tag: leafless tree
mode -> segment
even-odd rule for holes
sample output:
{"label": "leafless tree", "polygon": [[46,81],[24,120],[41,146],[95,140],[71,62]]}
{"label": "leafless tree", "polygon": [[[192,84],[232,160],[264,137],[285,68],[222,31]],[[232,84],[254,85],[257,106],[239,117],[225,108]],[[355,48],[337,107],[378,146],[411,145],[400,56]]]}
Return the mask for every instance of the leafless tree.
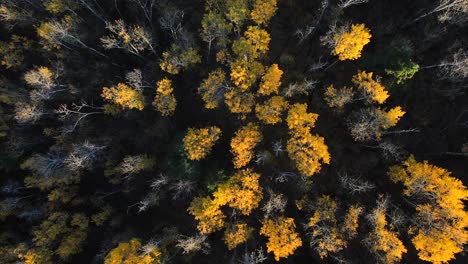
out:
{"label": "leafless tree", "polygon": [[103,22],[105,23],[106,20],[105,19],[98,11],[95,6],[96,6],[102,10],[96,0],[79,0],[79,4],[87,9],[95,16]]}
{"label": "leafless tree", "polygon": [[405,152],[401,147],[389,141],[382,141],[378,146],[382,152],[385,159],[389,160],[402,161],[404,158],[406,153]]}
{"label": "leafless tree", "polygon": [[282,194],[277,194],[272,191],[273,190],[268,190],[269,199],[267,201],[262,208],[262,211],[264,211],[266,217],[268,218],[274,214],[280,213],[284,213],[287,203],[287,198]]}
{"label": "leafless tree", "polygon": [[245,250],[244,254],[239,262],[241,263],[239,264],[255,264],[262,263],[268,259],[262,247],[251,252],[246,251],[248,250],[247,249],[246,247]]}
{"label": "leafless tree", "polygon": [[176,8],[168,7],[162,11],[162,14],[159,20],[162,29],[170,31],[171,35],[174,40],[177,40],[182,31],[182,24],[184,17],[185,14],[183,10],[180,10]]}
{"label": "leafless tree", "polygon": [[150,184],[151,189],[154,191],[161,191],[162,187],[166,186],[169,182],[169,178],[164,174],[161,173],[158,177],[153,179]]}
{"label": "leafless tree", "polygon": [[66,90],[65,85],[61,85],[58,80],[63,70],[61,64],[57,63],[54,71],[53,71],[46,67],[39,67],[35,69],[30,70],[24,74],[24,78],[25,82],[34,88],[30,93],[30,97],[32,101],[36,104],[41,101],[51,99],[55,94]]}
{"label": "leafless tree", "polygon": [[72,125],[64,128],[64,133],[69,133],[73,132],[80,123],[84,119],[89,116],[103,113],[103,107],[97,107],[90,105],[83,101],[79,104],[74,103],[70,106],[63,104],[59,106],[59,108],[54,112],[59,115],[59,119],[63,121],[72,120]]}
{"label": "leafless tree", "polygon": [[285,150],[282,142],[281,141],[281,140],[274,142],[272,146],[272,149],[275,154],[276,157],[279,157]]}
{"label": "leafless tree", "polygon": [[322,57],[319,57],[318,61],[312,63],[309,67],[309,71],[315,72],[316,71],[321,70],[327,67],[329,64],[328,62],[324,62],[322,61]]}
{"label": "leafless tree", "polygon": [[197,235],[189,237],[184,236],[180,236],[177,240],[176,243],[176,247],[177,247],[183,250],[183,254],[187,254],[194,253],[200,251],[201,251],[205,254],[208,254],[210,249],[210,244],[206,241],[207,237],[206,235],[197,234]]}
{"label": "leafless tree", "polygon": [[159,241],[158,241],[155,239],[150,239],[146,244],[142,246],[140,250],[142,255],[144,256],[151,255],[154,251],[158,249]]}
{"label": "leafless tree", "polygon": [[468,9],[468,0],[439,0],[439,4],[429,11],[421,15],[414,19],[411,23],[416,22],[430,15],[438,13],[438,18],[440,22],[458,23],[462,23],[467,20],[468,16],[467,17]]}
{"label": "leafless tree", "polygon": [[328,107],[334,108],[338,111],[342,111],[346,104],[347,104],[353,101],[354,94],[354,90],[351,88],[345,87],[337,89],[332,86],[334,85],[330,85],[326,90],[324,94],[324,98],[327,103]]}
{"label": "leafless tree", "polygon": [[73,151],[64,159],[64,163],[70,170],[75,171],[82,169],[89,169],[94,161],[98,159],[102,152],[107,146],[100,146],[93,144],[88,141],[84,142],[80,144],[73,144]]}
{"label": "leafless tree", "polygon": [[290,179],[298,177],[296,176],[298,175],[292,172],[278,172],[272,177],[274,177],[274,181],[278,183],[284,183],[289,181]]}
{"label": "leafless tree", "polygon": [[153,11],[156,5],[157,0],[130,0],[133,2],[142,9],[144,15],[150,25],[152,25],[153,21]]}
{"label": "leafless tree", "polygon": [[139,155],[133,156],[129,155],[128,157],[127,155],[119,165],[119,170],[127,179],[131,178],[136,174],[148,169],[149,169],[154,165],[152,160],[146,156],[144,155]]}
{"label": "leafless tree", "polygon": [[347,190],[352,194],[360,194],[368,192],[374,189],[375,185],[367,181],[357,178],[350,177],[347,173],[341,173],[339,176],[339,180],[342,187]]}
{"label": "leafless tree", "polygon": [[316,85],[320,82],[313,80],[305,79],[301,82],[297,82],[289,84],[283,91],[283,95],[290,98],[294,96],[305,95],[309,95],[310,92],[315,89]]}
{"label": "leafless tree", "polygon": [[188,197],[194,192],[195,188],[195,184],[193,181],[187,180],[179,180],[172,184],[170,188],[172,192],[172,199],[174,200],[183,199]]}
{"label": "leafless tree", "polygon": [[366,3],[370,2],[368,1],[370,0],[340,0],[338,6],[340,9],[344,9],[350,6],[355,5]]}
{"label": "leafless tree", "polygon": [[54,151],[50,151],[45,154],[37,154],[33,156],[26,161],[24,165],[31,170],[41,176],[46,178],[54,176],[62,169],[64,168],[65,162],[64,164],[65,157],[62,152]]}
{"label": "leafless tree", "polygon": [[294,34],[299,40],[299,43],[301,43],[306,39],[314,32],[315,28],[314,26],[306,25],[305,27],[301,29],[297,29]]}
{"label": "leafless tree", "polygon": [[376,108],[365,108],[358,111],[359,112],[355,112],[352,118],[348,123],[351,133],[351,135],[355,141],[361,141],[380,140],[383,132],[383,127],[386,121],[382,114],[380,110]]}
{"label": "leafless tree", "polygon": [[267,160],[269,159],[270,155],[270,153],[266,151],[264,151],[259,153],[258,153],[255,158],[255,163],[258,165],[264,165]]}
{"label": "leafless tree", "polygon": [[152,37],[150,32],[143,27],[139,25],[128,26],[123,20],[120,19],[113,22],[106,22],[106,27],[112,34],[101,37],[101,42],[102,46],[106,49],[111,49],[115,48],[122,49],[126,50],[135,55],[141,57],[141,52],[148,49],[155,53],[154,49],[152,45]]}

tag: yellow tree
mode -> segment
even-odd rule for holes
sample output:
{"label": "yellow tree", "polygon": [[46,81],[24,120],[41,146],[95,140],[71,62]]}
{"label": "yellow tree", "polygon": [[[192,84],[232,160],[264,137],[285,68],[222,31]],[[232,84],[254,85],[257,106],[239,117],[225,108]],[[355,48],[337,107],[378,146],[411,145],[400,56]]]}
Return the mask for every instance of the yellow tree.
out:
{"label": "yellow tree", "polygon": [[231,152],[234,157],[233,163],[235,168],[239,168],[244,166],[248,164],[254,156],[254,149],[258,143],[262,141],[262,135],[259,126],[253,123],[248,123],[247,125],[239,129],[235,134],[231,141]]}
{"label": "yellow tree", "polygon": [[256,23],[260,25],[265,24],[265,25],[269,23],[270,19],[273,17],[277,10],[277,0],[255,0],[254,6],[252,11],[250,15],[252,20]]}
{"label": "yellow tree", "polygon": [[399,121],[400,119],[405,113],[400,106],[398,106],[391,109],[387,112],[384,114],[385,118],[386,121],[382,127],[385,129],[395,126]]}
{"label": "yellow tree", "polygon": [[364,241],[371,251],[379,257],[381,262],[388,264],[397,263],[401,261],[403,254],[407,252],[407,250],[400,239],[398,237],[398,233],[390,229],[386,219],[386,208],[382,206],[377,206],[370,214],[368,217],[371,221],[373,229],[368,235]]}
{"label": "yellow tree", "polygon": [[225,224],[224,220],[225,216],[219,207],[221,206],[218,201],[216,201],[209,197],[196,197],[191,203],[189,209],[188,207],[188,212],[193,215],[198,222],[197,229],[203,234],[208,234],[222,229]]}
{"label": "yellow tree", "polygon": [[169,116],[174,114],[177,104],[176,98],[173,94],[172,80],[165,78],[157,83],[156,94],[155,99],[154,97],[153,105],[157,111],[161,113],[162,116]]}
{"label": "yellow tree", "polygon": [[260,174],[256,173],[249,169],[244,169],[237,172],[226,182],[219,185],[216,192],[212,195],[215,197],[214,201],[220,205],[227,205],[232,208],[239,210],[242,215],[249,215],[253,209],[257,208],[263,196],[262,188],[260,187],[259,182]]}
{"label": "yellow tree", "polygon": [[225,103],[229,109],[231,113],[239,114],[243,114],[244,115],[248,113],[252,112],[252,109],[255,102],[255,98],[253,94],[249,92],[245,92],[237,88],[233,88],[224,95],[225,99]]}
{"label": "yellow tree", "polygon": [[262,95],[278,94],[280,85],[281,85],[281,76],[283,75],[283,71],[279,68],[277,64],[272,64],[266,72],[265,75],[263,75],[261,83],[258,90],[258,93]]}
{"label": "yellow tree", "polygon": [[216,142],[220,137],[221,133],[221,129],[217,127],[213,126],[199,129],[193,128],[189,128],[187,133],[183,140],[184,145],[187,155],[190,160],[199,160],[207,156]]}
{"label": "yellow tree", "polygon": [[335,34],[333,37],[336,44],[333,51],[333,55],[338,55],[340,61],[349,60],[356,60],[361,56],[361,52],[365,45],[367,45],[370,41],[371,35],[370,30],[366,28],[364,24],[353,24],[350,31]]}
{"label": "yellow tree", "polygon": [[144,249],[143,251],[141,242],[138,239],[134,238],[127,242],[122,242],[118,244],[118,246],[110,251],[105,258],[104,264],[161,264],[161,252],[157,246],[152,246]]}
{"label": "yellow tree", "polygon": [[234,61],[230,64],[230,73],[231,81],[239,88],[244,91],[250,88],[254,84],[264,71],[264,66],[257,61],[249,61],[243,58],[241,58]]}
{"label": "yellow tree", "polygon": [[225,74],[221,69],[217,69],[217,70],[210,72],[207,78],[203,82],[198,89],[198,92],[205,104],[205,108],[209,109],[213,109],[218,107],[220,102],[223,98],[224,93],[227,86],[225,83],[225,78],[226,78]]}
{"label": "yellow tree", "polygon": [[361,91],[363,98],[371,102],[375,101],[379,104],[383,104],[388,98],[389,94],[381,83],[373,79],[373,72],[368,73],[364,71],[360,71],[355,75],[353,76],[352,81],[357,87]]}
{"label": "yellow tree", "polygon": [[287,109],[288,105],[287,101],[283,97],[279,96],[273,96],[263,104],[257,104],[255,109],[257,118],[267,124],[274,124],[278,123],[282,121],[281,116],[282,112],[283,112]]}
{"label": "yellow tree", "polygon": [[307,104],[294,104],[290,109],[288,113],[287,121],[291,136],[287,144],[287,149],[289,157],[294,161],[297,168],[301,173],[307,176],[311,176],[321,170],[321,163],[330,164],[330,156],[327,145],[325,143],[324,138],[317,135],[312,135],[310,131],[313,128],[318,117],[318,114],[312,113],[307,113]]}
{"label": "yellow tree", "polygon": [[427,161],[421,162],[416,161],[414,156],[410,156],[401,166],[394,166],[390,168],[389,173],[391,180],[395,182],[401,182],[405,186],[404,194],[418,201],[416,205],[416,214],[414,222],[419,224],[410,227],[410,232],[413,236],[412,241],[418,252],[419,259],[435,263],[446,263],[455,258],[455,254],[463,251],[464,246],[468,241],[468,215],[464,205],[464,201],[468,200],[468,190],[459,179],[452,176],[450,172],[442,168],[429,164]]}
{"label": "yellow tree", "polygon": [[282,258],[286,258],[294,253],[294,252],[298,247],[302,246],[302,241],[298,234],[295,230],[295,226],[294,219],[290,218],[281,217],[275,220],[266,219],[262,222],[262,226],[259,234],[266,236],[268,238],[267,247],[267,252],[272,252],[276,261],[278,261]]}
{"label": "yellow tree", "polygon": [[237,224],[230,225],[225,231],[223,238],[224,241],[229,250],[231,250],[235,248],[239,245],[246,242],[249,238],[253,232],[253,228],[249,227],[247,224],[243,223],[235,223]]}
{"label": "yellow tree", "polygon": [[144,98],[141,92],[138,91],[123,83],[119,83],[117,86],[105,87],[103,89],[101,96],[105,99],[114,103],[118,105],[124,109],[136,109],[140,111],[144,109]]}

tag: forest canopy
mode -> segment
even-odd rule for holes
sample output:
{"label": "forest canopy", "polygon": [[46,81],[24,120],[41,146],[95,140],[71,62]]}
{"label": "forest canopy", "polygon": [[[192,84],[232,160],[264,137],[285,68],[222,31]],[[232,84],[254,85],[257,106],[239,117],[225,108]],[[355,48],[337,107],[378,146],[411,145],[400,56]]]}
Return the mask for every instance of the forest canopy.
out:
{"label": "forest canopy", "polygon": [[0,264],[104,263],[109,264],[228,263],[254,264],[265,263],[434,263],[467,263],[468,227],[468,95],[468,0],[405,1],[337,0],[1,0],[0,11]]}

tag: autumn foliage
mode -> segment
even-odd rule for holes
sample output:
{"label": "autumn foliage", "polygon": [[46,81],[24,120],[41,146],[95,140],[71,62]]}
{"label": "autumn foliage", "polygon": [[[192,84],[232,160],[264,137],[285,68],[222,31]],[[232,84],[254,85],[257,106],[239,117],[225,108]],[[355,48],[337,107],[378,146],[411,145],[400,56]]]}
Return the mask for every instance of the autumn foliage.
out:
{"label": "autumn foliage", "polygon": [[296,226],[293,218],[287,218],[281,217],[275,220],[267,219],[263,220],[262,226],[260,230],[260,234],[265,236],[269,239],[266,245],[268,252],[272,252],[276,261],[278,261],[282,258],[286,258],[292,254],[298,247],[302,246],[302,241],[298,234],[295,230]]}
{"label": "autumn foliage", "polygon": [[336,45],[333,51],[333,55],[338,55],[340,61],[349,60],[355,60],[361,57],[361,52],[365,45],[369,44],[371,36],[370,30],[366,28],[364,24],[353,24],[350,31],[342,34],[337,34],[333,37],[336,42]]}
{"label": "autumn foliage", "polygon": [[231,141],[231,152],[234,157],[233,163],[235,168],[240,168],[246,165],[251,161],[254,156],[254,149],[257,144],[262,140],[262,135],[259,129],[259,126],[253,123],[248,123],[247,125],[239,129],[235,134]]}
{"label": "autumn foliage", "polygon": [[203,128],[199,129],[193,128],[189,128],[186,135],[183,140],[184,146],[188,156],[189,160],[199,160],[205,157],[209,153],[216,142],[220,138],[221,130],[217,127],[211,127]]}

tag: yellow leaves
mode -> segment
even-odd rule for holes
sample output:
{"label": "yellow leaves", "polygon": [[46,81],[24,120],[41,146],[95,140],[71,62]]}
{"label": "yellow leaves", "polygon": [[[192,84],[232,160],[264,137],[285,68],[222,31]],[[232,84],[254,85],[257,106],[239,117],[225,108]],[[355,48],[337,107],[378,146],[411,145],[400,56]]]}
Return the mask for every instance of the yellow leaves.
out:
{"label": "yellow leaves", "polygon": [[277,0],[255,0],[254,6],[252,11],[250,15],[252,20],[256,23],[260,25],[264,24],[268,24],[270,20],[274,15],[277,10]]}
{"label": "yellow leaves", "polygon": [[418,250],[418,255],[420,259],[436,263],[446,263],[455,257],[454,255],[462,251],[464,246],[468,241],[468,233],[466,229],[468,226],[468,212],[466,212],[463,201],[468,200],[468,190],[459,179],[451,176],[449,171],[439,167],[431,165],[426,161],[418,163],[412,155],[400,166],[394,166],[390,168],[389,173],[391,180],[395,182],[402,182],[405,187],[404,194],[411,197],[417,198],[423,202],[416,206],[418,225],[410,227],[416,235],[413,237],[412,242]]}
{"label": "yellow leaves", "polygon": [[348,210],[346,214],[344,222],[343,231],[347,233],[349,237],[353,238],[357,235],[358,221],[359,217],[362,213],[363,212],[363,208],[359,206],[355,205],[352,205]]}
{"label": "yellow leaves", "polygon": [[406,112],[401,109],[400,105],[389,110],[385,115],[385,116],[387,123],[383,125],[383,128],[386,129],[390,127],[392,127],[396,125],[400,119]]}
{"label": "yellow leaves", "polygon": [[328,151],[328,148],[324,141],[324,138],[316,135],[311,134],[310,129],[313,128],[318,117],[318,114],[312,113],[307,113],[307,104],[294,104],[290,109],[288,113],[287,121],[292,137],[288,140],[287,149],[289,157],[294,161],[297,168],[301,173],[307,176],[311,176],[321,169],[321,162],[324,163],[329,164],[330,160],[330,155]]}
{"label": "yellow leaves", "polygon": [[224,222],[225,216],[221,211],[219,202],[214,200],[209,197],[196,197],[191,203],[189,209],[188,207],[188,212],[193,215],[195,219],[199,221],[197,228],[202,234],[208,234],[219,230],[223,228],[225,224]]}
{"label": "yellow leaves", "polygon": [[236,173],[227,181],[219,185],[216,191],[213,193],[214,199],[207,197],[198,197],[193,200],[187,211],[191,214],[199,221],[197,228],[203,234],[208,234],[219,230],[223,228],[225,224],[224,222],[225,216],[221,211],[221,207],[227,205],[235,209],[239,210],[241,214],[248,215],[258,206],[262,198],[262,189],[259,184],[260,174],[256,173],[249,169],[244,169]]}
{"label": "yellow leaves", "polygon": [[263,55],[267,52],[269,48],[268,48],[271,38],[267,31],[256,26],[249,26],[247,30],[244,32],[244,36],[238,40],[233,42],[232,49],[235,55],[240,58],[245,58],[249,61],[258,58]]}
{"label": "yellow leaves", "polygon": [[257,104],[255,110],[256,110],[256,114],[259,120],[260,120],[267,124],[275,124],[281,122],[281,116],[282,112],[286,110],[288,106],[287,102],[283,97],[279,96],[273,96],[263,104]]}
{"label": "yellow leaves", "polygon": [[346,32],[342,34],[338,34],[334,36],[334,40],[336,41],[336,45],[333,51],[333,55],[338,55],[340,61],[347,60],[356,60],[361,56],[361,52],[365,45],[369,44],[371,36],[370,30],[366,28],[364,24],[353,24],[350,32]]}
{"label": "yellow leaves", "polygon": [[266,219],[263,221],[261,229],[260,234],[268,237],[267,248],[267,252],[272,252],[276,261],[280,261],[280,258],[285,258],[293,254],[296,249],[302,245],[302,241],[299,236],[299,235],[295,230],[295,224],[293,218],[287,218],[281,217],[276,220]]}
{"label": "yellow leaves", "polygon": [[403,254],[407,252],[407,250],[400,239],[398,238],[397,233],[392,231],[387,228],[387,223],[386,218],[385,211],[380,208],[377,208],[373,210],[372,216],[374,228],[373,232],[368,236],[368,241],[370,241],[371,251],[380,255],[380,252],[383,252],[382,259],[383,257],[384,262],[389,264],[394,263],[401,261]]}
{"label": "yellow leaves", "polygon": [[234,157],[233,163],[235,168],[240,168],[248,164],[254,156],[253,150],[258,143],[262,140],[262,135],[259,126],[253,123],[248,123],[247,125],[241,128],[236,132],[234,137],[231,141],[231,152]]}
{"label": "yellow leaves", "polygon": [[296,130],[302,127],[306,127],[313,128],[317,119],[319,115],[314,113],[307,113],[307,104],[303,104],[295,103],[297,104],[293,104],[288,113],[287,120],[288,126],[290,130]]}
{"label": "yellow leaves", "polygon": [[124,109],[136,109],[140,110],[140,111],[144,109],[144,98],[142,94],[138,91],[123,83],[119,83],[116,88],[115,86],[109,87],[104,87],[101,96],[105,99],[119,105]]}
{"label": "yellow leaves", "polygon": [[231,71],[230,76],[232,81],[236,86],[242,90],[246,90],[250,88],[256,81],[263,72],[264,68],[262,64],[256,61],[252,61],[250,62],[244,59],[239,59],[230,64]]}
{"label": "yellow leaves", "polygon": [[455,255],[463,250],[453,239],[451,235],[450,235],[445,232],[436,229],[427,234],[423,233],[425,232],[420,232],[412,239],[412,243],[418,251],[418,255],[421,260],[427,261],[436,264],[448,263],[450,260],[455,259]]}
{"label": "yellow leaves", "polygon": [[108,253],[104,261],[104,264],[157,264],[161,263],[161,254],[160,250],[156,247],[149,252],[145,252],[144,254],[141,254],[141,248],[142,246],[139,240],[134,238],[127,242],[123,243],[119,243],[119,245]]}
{"label": "yellow leaves", "polygon": [[365,97],[369,97],[369,99],[374,101],[382,105],[387,99],[389,95],[384,86],[382,86],[379,82],[372,79],[373,74],[372,72],[368,73],[364,71],[359,72],[353,76],[352,82],[361,90]]}
{"label": "yellow leaves", "polygon": [[257,208],[262,198],[262,189],[259,184],[260,174],[256,173],[249,169],[245,169],[239,171],[235,174],[225,183],[219,185],[217,191],[212,195],[215,197],[214,201],[220,205],[227,205],[240,211],[244,215],[249,215],[253,209]]}
{"label": "yellow leaves", "polygon": [[158,112],[160,112],[162,116],[169,116],[174,114],[177,104],[176,98],[172,93],[173,89],[171,80],[165,78],[157,83],[156,95],[152,104]]}
{"label": "yellow leaves", "polygon": [[49,89],[53,87],[54,85],[54,81],[53,76],[54,74],[49,68],[42,66],[35,70],[31,70],[27,72],[24,76],[25,81],[30,85],[35,87],[39,87]]}
{"label": "yellow leaves", "polygon": [[225,232],[223,238],[229,250],[231,250],[238,246],[238,245],[246,242],[252,234],[253,228],[252,228],[246,225],[248,224],[242,223],[237,223],[228,227]]}
{"label": "yellow leaves", "polygon": [[207,155],[211,150],[215,143],[220,137],[221,133],[221,129],[217,127],[213,126],[214,127],[200,128],[202,129],[189,128],[187,133],[183,140],[184,145],[187,155],[190,160],[199,160],[207,156]]}
{"label": "yellow leaves", "polygon": [[279,68],[277,64],[272,64],[274,65],[270,66],[266,73],[262,78],[262,81],[259,88],[258,93],[263,95],[278,94],[279,88],[281,84],[281,76],[283,75],[283,71]]}
{"label": "yellow leaves", "polygon": [[254,96],[252,93],[239,91],[239,89],[232,89],[232,90],[226,93],[225,92],[224,98],[225,96],[225,102],[229,109],[231,113],[244,114],[250,113],[252,110],[253,105],[255,101],[254,100]]}
{"label": "yellow leaves", "polygon": [[225,78],[226,78],[225,73],[220,69],[218,69],[209,73],[208,77],[205,79],[198,89],[198,92],[201,96],[205,104],[205,108],[210,109],[218,108],[219,102],[222,98],[223,94]]}

